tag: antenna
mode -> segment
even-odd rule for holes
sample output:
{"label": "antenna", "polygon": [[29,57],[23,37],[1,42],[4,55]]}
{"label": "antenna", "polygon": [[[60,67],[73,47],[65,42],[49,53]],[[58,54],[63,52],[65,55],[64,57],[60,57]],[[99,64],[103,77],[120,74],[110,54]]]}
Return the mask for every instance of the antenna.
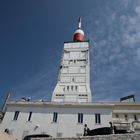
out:
{"label": "antenna", "polygon": [[7,95],[2,108],[2,109],[3,114],[6,110],[6,107],[8,102],[10,98],[10,91]]}
{"label": "antenna", "polygon": [[125,102],[123,101],[129,102],[133,102],[131,101],[135,102],[135,95],[130,95],[128,96],[127,96],[120,98],[120,102]]}
{"label": "antenna", "polygon": [[79,18],[78,25],[78,29],[81,29],[81,24],[82,20],[80,16]]}
{"label": "antenna", "polygon": [[82,21],[80,16],[79,18],[78,23],[78,29],[74,32],[73,39],[74,42],[79,42],[84,41],[84,33],[82,29],[81,28]]}

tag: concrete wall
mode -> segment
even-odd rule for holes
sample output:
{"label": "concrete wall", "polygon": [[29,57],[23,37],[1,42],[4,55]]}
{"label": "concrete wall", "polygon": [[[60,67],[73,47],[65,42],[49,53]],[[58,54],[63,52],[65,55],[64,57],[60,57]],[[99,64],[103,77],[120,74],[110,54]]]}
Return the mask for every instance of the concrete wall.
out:
{"label": "concrete wall", "polygon": [[[112,110],[108,107],[103,109],[101,108],[80,108],[54,107],[43,107],[45,106],[39,107],[31,107],[20,106],[22,107],[17,106],[11,107],[13,106],[9,106],[7,111],[1,124],[0,123],[0,128],[3,132],[7,127],[11,133],[13,135],[19,140],[23,138],[24,136],[32,134],[41,134],[43,133],[48,134],[54,137],[68,137],[83,136],[84,124],[87,124],[90,129],[101,127],[109,126],[109,121],[112,120]],[[101,115],[101,124],[96,124],[95,121],[95,113],[100,113]],[[78,123],[78,113],[83,113],[83,123]],[[54,112],[58,112],[58,118],[57,123],[53,122],[53,114]],[[16,111],[20,111],[19,116],[17,120],[13,120],[14,115]],[[32,110],[32,116],[30,121],[28,121],[29,114]]]}
{"label": "concrete wall", "polygon": [[124,134],[122,135],[111,135],[101,136],[87,137],[81,137],[73,138],[75,137],[71,138],[41,138],[43,139],[39,138],[34,138],[30,140],[140,140],[140,134]]}

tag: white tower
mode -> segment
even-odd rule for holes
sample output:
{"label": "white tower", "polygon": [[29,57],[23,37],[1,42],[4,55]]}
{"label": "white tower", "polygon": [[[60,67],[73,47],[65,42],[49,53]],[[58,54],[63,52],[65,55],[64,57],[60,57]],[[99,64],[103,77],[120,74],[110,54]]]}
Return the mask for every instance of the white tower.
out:
{"label": "white tower", "polygon": [[58,81],[56,86],[53,92],[52,99],[52,101],[57,102],[91,102],[91,98],[90,81],[90,67],[89,48],[89,41],[85,41],[84,38],[84,33],[82,29],[81,28],[81,18],[79,18],[78,27],[78,28],[74,33],[73,37],[73,41],[69,42],[64,42],[64,48],[59,72]]}

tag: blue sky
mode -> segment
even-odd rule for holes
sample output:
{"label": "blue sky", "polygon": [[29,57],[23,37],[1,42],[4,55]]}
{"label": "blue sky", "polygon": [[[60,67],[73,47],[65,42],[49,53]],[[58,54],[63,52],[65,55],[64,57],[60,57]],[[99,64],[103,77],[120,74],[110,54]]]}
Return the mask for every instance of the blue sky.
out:
{"label": "blue sky", "polygon": [[64,41],[71,41],[74,32],[77,26],[77,20],[80,15],[82,18],[82,25],[86,39],[90,39],[91,71],[91,88],[93,97],[93,101],[118,101],[121,97],[133,94],[135,93],[136,101],[140,101],[139,93],[140,91],[140,19],[140,0],[116,0],[118,1],[110,0],[58,0],[26,0],[22,1],[16,0],[1,0],[0,3],[0,100],[2,104],[7,93],[11,92],[12,99],[17,100],[23,97],[30,97],[34,100],[43,98],[45,100],[50,101],[52,93],[57,81],[59,67]]}

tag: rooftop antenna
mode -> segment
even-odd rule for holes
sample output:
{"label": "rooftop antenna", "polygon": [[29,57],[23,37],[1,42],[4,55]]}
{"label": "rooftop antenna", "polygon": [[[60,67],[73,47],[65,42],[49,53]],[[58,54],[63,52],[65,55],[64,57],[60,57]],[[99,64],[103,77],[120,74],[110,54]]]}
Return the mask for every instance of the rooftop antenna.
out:
{"label": "rooftop antenna", "polygon": [[76,42],[80,42],[84,41],[84,32],[81,28],[81,25],[82,21],[80,16],[78,22],[78,27],[74,33],[73,37],[73,41]]}
{"label": "rooftop antenna", "polygon": [[78,29],[81,29],[81,25],[82,21],[81,17],[79,17],[78,25]]}
{"label": "rooftop antenna", "polygon": [[120,102],[135,102],[135,95],[131,95],[127,96],[120,98]]}
{"label": "rooftop antenna", "polygon": [[6,107],[8,102],[10,98],[10,92],[9,92],[6,97],[2,108],[2,109],[3,114],[5,112],[7,108]]}

